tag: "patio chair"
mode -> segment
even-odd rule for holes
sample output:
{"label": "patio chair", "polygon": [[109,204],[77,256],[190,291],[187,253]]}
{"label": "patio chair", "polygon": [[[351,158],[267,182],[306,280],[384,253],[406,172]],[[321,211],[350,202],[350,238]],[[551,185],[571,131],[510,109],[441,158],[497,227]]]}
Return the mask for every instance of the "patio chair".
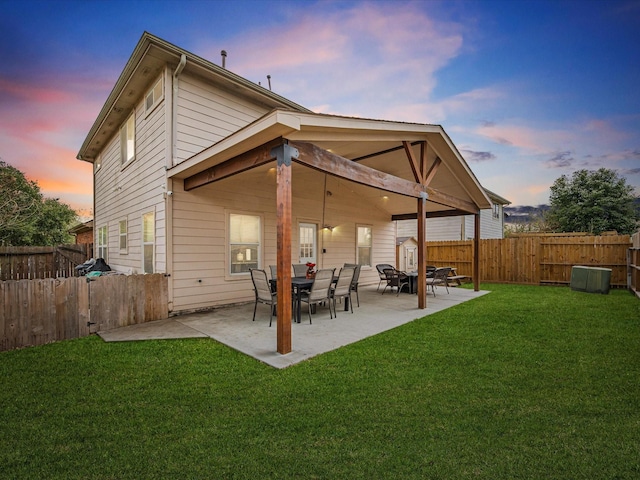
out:
{"label": "patio chair", "polygon": [[397,296],[405,285],[410,291],[409,277],[403,272],[399,271],[392,267],[393,268],[384,268],[383,271],[387,284],[384,288],[382,293],[383,295],[388,287],[391,287],[391,292],[395,286],[397,289]]}
{"label": "patio chair", "polygon": [[345,262],[344,267],[350,268],[354,268],[354,275],[351,284],[351,291],[356,293],[357,303],[358,308],[359,306],[359,300],[358,287],[359,277],[361,269],[361,265],[357,264],[350,264],[346,263]]}
{"label": "patio chair", "polygon": [[253,316],[253,321],[255,321],[257,306],[259,302],[270,306],[270,321],[269,325],[271,328],[274,308],[277,304],[277,293],[272,291],[265,270],[254,269],[250,269],[252,281],[254,286],[255,298],[255,302]]}
{"label": "patio chair", "polygon": [[316,273],[312,288],[308,291],[303,291],[301,294],[301,301],[307,303],[308,303],[308,311],[310,323],[312,323],[311,312],[311,307],[325,301],[329,303],[330,318],[333,319],[330,302],[330,290],[335,269],[319,269]]}
{"label": "patio chair", "polygon": [[270,285],[272,292],[276,293],[277,287],[277,282],[276,284],[277,276],[277,266],[275,265],[269,265],[271,276],[271,280]]}
{"label": "patio chair", "polygon": [[378,286],[376,290],[377,291],[379,291],[379,287],[383,284],[382,283],[386,281],[386,277],[384,273],[384,268],[389,268],[394,269],[393,265],[387,264],[378,264],[376,266],[380,279]]}
{"label": "patio chair", "polygon": [[307,268],[306,264],[293,264],[293,267],[294,277],[305,277],[308,268]]}
{"label": "patio chair", "polygon": [[352,314],[353,312],[351,294],[351,290],[352,280],[355,272],[355,268],[349,267],[344,267],[340,270],[335,287],[332,287],[330,293],[331,300],[333,301],[334,314],[337,319],[336,300],[338,298],[345,298],[349,301],[349,305]]}
{"label": "patio chair", "polygon": [[435,298],[435,290],[436,286],[440,285],[444,285],[446,287],[447,293],[449,293],[448,286],[448,277],[452,267],[442,267],[435,270],[432,277],[428,277],[426,280],[427,284],[427,289],[430,285]]}

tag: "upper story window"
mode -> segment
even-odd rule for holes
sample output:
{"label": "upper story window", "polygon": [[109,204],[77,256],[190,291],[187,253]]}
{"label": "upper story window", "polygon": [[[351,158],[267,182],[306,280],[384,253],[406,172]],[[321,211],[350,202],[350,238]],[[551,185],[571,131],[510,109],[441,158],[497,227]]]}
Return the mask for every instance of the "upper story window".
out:
{"label": "upper story window", "polygon": [[357,254],[356,263],[365,266],[371,266],[372,250],[372,227],[360,225],[361,226],[357,226]]}
{"label": "upper story window", "polygon": [[493,206],[493,218],[497,218],[496,219],[500,218],[500,205],[496,203],[494,203]]}
{"label": "upper story window", "polygon": [[163,98],[164,94],[163,83],[163,78],[161,77],[150,90],[145,97],[145,110],[146,114],[150,113],[160,102]]}
{"label": "upper story window", "polygon": [[121,162],[123,166],[135,159],[135,110],[134,110],[121,128],[120,132],[121,148]]}

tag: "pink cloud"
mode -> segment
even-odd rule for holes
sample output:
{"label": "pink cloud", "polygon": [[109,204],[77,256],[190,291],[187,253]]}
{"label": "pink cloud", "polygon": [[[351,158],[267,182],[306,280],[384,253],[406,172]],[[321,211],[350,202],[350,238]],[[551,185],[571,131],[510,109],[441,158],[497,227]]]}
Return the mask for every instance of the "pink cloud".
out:
{"label": "pink cloud", "polygon": [[58,103],[68,101],[74,96],[63,90],[52,88],[46,88],[35,86],[22,82],[15,82],[0,77],[0,92],[5,92],[11,96],[23,100],[47,103]]}
{"label": "pink cloud", "polygon": [[506,125],[487,123],[476,128],[474,133],[487,138],[503,145],[507,145],[522,149],[534,154],[545,154],[563,148],[567,148],[567,144],[571,144],[575,136],[571,133],[565,130],[547,130],[521,125]]}
{"label": "pink cloud", "polygon": [[[288,12],[292,20],[286,29],[279,27],[258,29],[245,33],[224,46],[228,53],[227,68],[266,86],[266,74],[272,75],[273,90],[305,105],[321,105],[325,112],[352,114],[357,110],[360,115],[375,118],[384,117],[387,110],[403,103],[401,99],[415,101],[417,96],[428,97],[436,85],[435,73],[461,52],[463,40],[460,25],[436,23],[416,4],[406,4],[401,8],[385,3],[362,4],[330,14],[320,7]],[[219,58],[219,47],[206,47],[207,58]]]}

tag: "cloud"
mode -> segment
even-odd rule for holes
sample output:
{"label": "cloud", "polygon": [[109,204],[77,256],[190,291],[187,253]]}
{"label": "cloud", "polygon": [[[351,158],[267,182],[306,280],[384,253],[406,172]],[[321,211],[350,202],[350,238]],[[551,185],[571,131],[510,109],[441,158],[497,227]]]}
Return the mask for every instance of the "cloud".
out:
{"label": "cloud", "polygon": [[563,151],[565,152],[560,152],[555,155],[551,158],[545,162],[548,168],[567,168],[571,166],[575,161],[570,151]]}
{"label": "cloud", "polygon": [[547,154],[570,142],[571,144],[572,134],[564,130],[558,129],[559,130],[539,129],[528,125],[508,124],[498,124],[490,122],[484,122],[474,129],[473,133],[501,144],[516,147],[534,154]]}
{"label": "cloud", "polygon": [[[437,22],[427,14],[419,3],[403,3],[401,8],[389,3],[361,3],[338,10],[328,10],[325,3],[288,13],[296,19],[284,29],[281,24],[271,28],[256,29],[232,40],[228,48],[227,67],[245,77],[265,84],[267,74],[271,74],[273,90],[306,106],[314,106],[324,113],[329,113],[424,122],[429,112],[428,103],[437,82],[435,73],[459,54],[463,43],[462,28],[459,24]],[[206,51],[219,52],[211,47],[205,47]]]}
{"label": "cloud", "polygon": [[488,161],[496,160],[496,155],[490,152],[486,151],[461,150],[461,152],[467,161],[477,163]]}

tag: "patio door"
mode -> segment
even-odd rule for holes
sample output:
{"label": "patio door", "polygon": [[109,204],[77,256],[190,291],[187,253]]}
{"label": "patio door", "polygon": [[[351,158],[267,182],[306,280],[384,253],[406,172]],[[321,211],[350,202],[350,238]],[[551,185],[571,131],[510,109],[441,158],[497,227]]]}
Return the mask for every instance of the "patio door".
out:
{"label": "patio door", "polygon": [[299,263],[307,263],[309,262],[317,264],[317,224],[307,223],[299,223]]}

